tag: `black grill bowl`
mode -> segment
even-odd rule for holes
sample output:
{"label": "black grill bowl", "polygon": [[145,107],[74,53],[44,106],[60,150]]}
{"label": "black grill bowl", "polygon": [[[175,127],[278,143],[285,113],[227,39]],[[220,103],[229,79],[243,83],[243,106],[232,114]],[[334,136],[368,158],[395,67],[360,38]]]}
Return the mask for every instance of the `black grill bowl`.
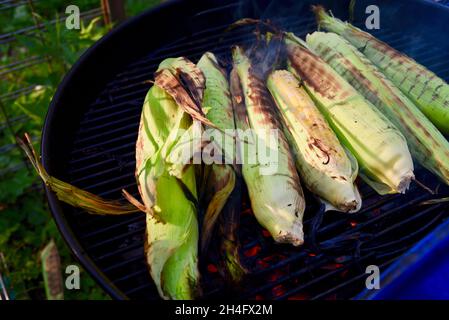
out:
{"label": "black grill bowl", "polygon": [[[302,36],[317,29],[308,5],[317,1],[244,1],[240,2],[200,0],[168,2],[122,24],[89,49],[73,67],[60,85],[49,109],[42,137],[42,157],[44,166],[50,174],[106,198],[120,199],[122,187],[137,196],[134,174],[135,143],[142,104],[154,71],[163,58],[184,55],[195,61],[207,50],[217,53],[224,61],[229,61],[229,47],[233,44],[249,44],[252,40],[251,27],[223,33],[229,24],[242,17],[269,18],[277,24]],[[240,233],[242,244],[242,260],[251,272],[240,288],[231,293],[233,298],[268,299],[344,299],[353,297],[364,288],[366,265],[377,264],[383,269],[447,218],[448,205],[418,206],[421,201],[431,198],[430,194],[414,184],[406,195],[378,197],[370,188],[359,182],[364,201],[362,212],[352,215],[328,213],[320,217],[316,203],[310,199],[305,218],[306,246],[299,248],[274,244],[257,224],[243,203]],[[85,268],[114,299],[157,299],[158,295],[148,273],[144,260],[143,245],[145,222],[142,214],[117,217],[93,216],[59,202],[53,193],[47,190],[50,208],[57,225],[74,254]],[[381,10],[381,29],[374,32],[376,36],[416,59],[445,79],[449,79],[449,44],[447,40],[449,12],[446,8],[423,1],[357,1],[355,16],[363,18],[366,4],[378,4]],[[200,261],[205,298],[231,297],[230,291],[219,277],[211,254]],[[449,196],[449,188],[443,186],[425,170],[417,168],[417,178],[431,188],[438,188],[440,197]],[[341,18],[347,19],[349,1],[319,1]],[[416,19],[415,11],[421,13],[422,19]],[[354,24],[363,26],[363,21],[355,20]]]}

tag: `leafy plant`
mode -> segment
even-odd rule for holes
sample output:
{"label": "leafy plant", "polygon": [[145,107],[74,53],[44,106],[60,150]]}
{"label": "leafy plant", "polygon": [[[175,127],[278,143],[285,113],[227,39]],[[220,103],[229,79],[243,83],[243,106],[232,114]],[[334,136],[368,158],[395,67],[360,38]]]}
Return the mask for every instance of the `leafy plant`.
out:
{"label": "leafy plant", "polygon": [[[1,101],[0,110],[0,250],[4,255],[11,271],[9,277],[16,299],[46,299],[39,256],[39,252],[53,238],[59,250],[63,269],[70,264],[77,264],[60,235],[47,207],[41,184],[24,159],[23,155],[15,145],[15,135],[21,135],[25,132],[30,133],[37,147],[44,119],[51,100],[62,78],[82,53],[105,34],[108,29],[101,24],[101,18],[96,18],[82,24],[80,30],[68,30],[57,11],[64,13],[67,2],[62,0],[35,1],[34,6],[39,15],[33,15],[28,5],[18,6],[12,10],[0,12],[0,34],[11,32],[34,24],[34,18],[45,27],[38,33],[16,35],[16,40],[0,46],[0,65],[6,65],[19,61],[28,61],[35,62],[26,67],[13,72],[5,72],[0,67],[0,95],[10,95]],[[108,297],[85,271],[81,271],[81,290],[66,290],[65,299],[104,299]],[[127,0],[127,15],[131,16],[158,3],[158,0]],[[75,4],[83,11],[98,7],[100,2],[96,0],[77,0]],[[24,94],[14,94],[22,88],[31,88]]]}

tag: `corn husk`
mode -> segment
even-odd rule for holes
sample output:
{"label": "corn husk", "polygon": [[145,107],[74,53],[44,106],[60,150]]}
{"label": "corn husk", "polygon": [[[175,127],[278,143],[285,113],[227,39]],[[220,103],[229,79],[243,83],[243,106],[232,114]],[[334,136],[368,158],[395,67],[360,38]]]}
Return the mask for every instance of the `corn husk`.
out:
{"label": "corn husk", "polygon": [[[147,209],[147,225],[145,250],[147,263],[152,277],[161,296],[166,299],[192,299],[199,295],[198,248],[197,196],[195,174],[195,167],[190,165],[182,165],[182,170],[177,171],[176,176],[171,172],[172,164],[168,160],[180,141],[183,146],[190,147],[189,140],[184,133],[192,129],[193,124],[191,115],[186,112],[186,108],[178,105],[172,97],[175,93],[181,100],[187,93],[182,91],[170,93],[156,85],[149,90],[143,107],[139,132],[136,147],[136,176],[140,193],[144,204]],[[159,76],[168,70],[172,71],[165,60],[158,71]],[[203,82],[202,74],[199,70],[196,75],[199,83]],[[188,60],[185,67],[194,68]],[[175,61],[182,64],[187,60],[179,59]],[[192,86],[191,92],[198,87]],[[182,70],[178,64],[176,70]],[[172,59],[168,64],[174,64]],[[176,76],[171,78],[177,80]]]}
{"label": "corn husk", "polygon": [[16,139],[19,145],[25,153],[36,171],[48,189],[52,191],[60,201],[64,202],[70,205],[84,210],[91,214],[104,215],[118,215],[134,213],[141,211],[141,209],[127,202],[105,199],[61,180],[50,175],[47,172],[41,163],[39,154],[34,149],[31,139],[27,133],[23,139]]}
{"label": "corn husk", "polygon": [[235,163],[235,146],[234,139],[231,135],[235,130],[232,103],[229,90],[229,83],[224,69],[219,66],[217,58],[211,52],[205,52],[196,66],[204,73],[206,82],[202,107],[207,112],[205,117],[222,131],[212,129],[210,135],[214,137],[214,150],[219,156],[220,162],[211,164],[207,173],[206,184],[207,196],[205,200],[207,204],[201,235],[201,246],[204,253],[207,249],[215,226],[219,221],[218,233],[219,239],[220,262],[223,268],[223,275],[232,282],[239,282],[246,271],[240,262],[239,251],[238,229],[240,217],[241,197],[241,181],[240,166]]}
{"label": "corn husk", "polygon": [[358,165],[354,157],[345,151],[338,139],[305,90],[294,76],[290,72],[283,70],[271,72],[267,81],[267,86],[272,95],[285,126],[285,133],[295,154],[296,165],[305,186],[320,198],[328,205],[328,209],[332,209],[344,212],[354,212],[360,209],[362,201],[357,187],[353,184],[358,173]]}

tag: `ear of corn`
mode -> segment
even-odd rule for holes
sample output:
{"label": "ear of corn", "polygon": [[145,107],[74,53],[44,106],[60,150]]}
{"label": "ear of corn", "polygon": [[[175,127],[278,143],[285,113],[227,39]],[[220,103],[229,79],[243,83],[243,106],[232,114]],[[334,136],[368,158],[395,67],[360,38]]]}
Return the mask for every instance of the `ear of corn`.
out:
{"label": "ear of corn", "polygon": [[341,141],[358,160],[362,178],[380,194],[395,193],[402,193],[406,191],[413,177],[413,163],[404,137],[399,131],[377,108],[367,101],[348,83],[320,58],[306,47],[294,34],[286,34],[286,48],[288,57],[289,69],[303,84]]}
{"label": "ear of corn", "polygon": [[[192,119],[191,114],[185,111],[186,107],[178,104],[186,102],[182,99],[178,103],[171,97],[184,95],[181,89],[181,95],[176,91],[169,92],[156,85],[150,89],[145,100],[136,148],[136,176],[140,193],[144,204],[147,209],[146,256],[150,272],[161,297],[168,299],[191,299],[199,294],[199,274],[197,266],[198,247],[197,196],[195,174],[195,166],[184,166],[177,177],[170,173],[171,163],[167,160],[179,142],[183,140],[183,132],[192,128]],[[160,74],[167,70],[171,71],[170,63],[164,62],[158,72]],[[177,65],[175,70],[182,70],[182,66]],[[191,67],[190,62],[186,62],[187,67]],[[196,74],[202,74],[198,69]],[[195,87],[190,91],[195,92]],[[175,80],[179,77],[175,74]]]}
{"label": "ear of corn", "polygon": [[225,272],[225,276],[233,282],[238,282],[246,271],[241,265],[238,251],[239,247],[238,234],[237,235],[240,216],[241,198],[241,191],[240,187],[235,190],[236,185],[240,186],[239,166],[235,164],[235,145],[233,137],[221,134],[227,130],[234,132],[235,127],[232,104],[229,89],[229,85],[225,71],[220,67],[216,58],[211,52],[205,52],[196,66],[204,73],[206,83],[202,105],[203,109],[207,110],[206,117],[222,131],[215,130],[211,135],[215,138],[213,143],[216,144],[216,149],[220,152],[223,163],[211,163],[206,183],[206,188],[208,196],[206,200],[208,204],[205,215],[201,235],[201,249],[206,252],[212,233],[217,221],[219,221],[220,244],[219,249],[222,253],[220,260]]}
{"label": "ear of corn", "polygon": [[370,60],[399,88],[403,91],[437,127],[445,134],[449,134],[449,85],[435,74],[409,57],[403,54],[371,35],[349,24],[328,15],[323,7],[318,6],[314,8],[318,23],[322,27],[327,30],[338,34],[345,38],[366,56]]}
{"label": "ear of corn", "polygon": [[407,139],[410,150],[415,159],[422,165],[437,175],[445,182],[449,184],[449,143],[439,131],[411,101],[396,87],[360,52],[343,38],[333,33],[316,32],[307,37],[307,43],[328,63],[341,75],[360,92],[394,123]]}
{"label": "ear of corn", "polygon": [[286,128],[285,132],[295,154],[297,168],[303,182],[309,190],[318,196],[337,210],[345,212],[354,212],[359,210],[361,206],[361,198],[354,181],[358,173],[357,161],[352,162],[336,136],[305,90],[291,73],[281,69],[270,74],[267,81],[267,86],[275,101]]}
{"label": "ear of corn", "polygon": [[[242,93],[234,96],[238,129],[252,129],[249,136],[239,136],[240,153],[243,158],[242,170],[244,179],[247,185],[253,211],[260,224],[270,232],[275,241],[299,245],[303,243],[303,230],[302,221],[305,205],[303,193],[293,159],[287,142],[274,112],[270,97],[263,80],[256,75],[250,61],[241,48],[235,47],[233,51],[234,73],[233,80],[239,83],[230,86],[238,89],[240,84]],[[275,130],[278,135],[277,144],[277,167],[274,173],[266,175],[260,170],[267,165],[256,159],[255,164],[251,164],[248,160],[251,156],[250,145],[264,140],[271,130]],[[256,145],[258,153],[264,152],[267,146],[262,144]]]}

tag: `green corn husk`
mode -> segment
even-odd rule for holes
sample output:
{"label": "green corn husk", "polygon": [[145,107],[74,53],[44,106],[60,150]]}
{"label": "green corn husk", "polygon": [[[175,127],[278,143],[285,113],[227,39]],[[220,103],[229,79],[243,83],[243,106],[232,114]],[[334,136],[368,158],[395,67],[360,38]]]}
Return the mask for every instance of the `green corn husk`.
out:
{"label": "green corn husk", "polygon": [[[209,197],[208,205],[205,216],[202,234],[202,249],[206,248],[216,221],[235,185],[236,175],[232,166],[233,162],[234,146],[233,139],[222,135],[214,129],[209,134],[214,137],[215,148],[221,153],[220,157],[223,162],[222,164],[216,163],[211,164],[206,183]],[[229,86],[223,70],[219,67],[215,56],[211,53],[204,53],[196,66],[204,73],[206,84],[202,105],[207,111],[206,117],[223,131],[226,130],[231,130],[235,127],[232,115],[232,107],[229,95]]]}
{"label": "green corn husk", "polygon": [[366,100],[348,83],[325,62],[309,49],[303,41],[289,32],[285,39],[286,49],[288,57],[289,70],[300,80],[343,144],[357,158],[360,169],[360,174],[364,180],[380,194],[397,193],[403,193],[407,190],[412,179],[414,179],[412,158],[408,149],[406,140],[400,132],[376,107]]}
{"label": "green corn husk", "polygon": [[409,57],[403,54],[371,35],[349,24],[328,15],[323,7],[319,6],[313,7],[318,23],[322,28],[340,35],[347,40],[359,50],[381,70],[405,95],[407,95],[434,124],[439,129],[445,134],[449,134],[449,84],[432,72]]}
{"label": "green corn husk", "polygon": [[[168,160],[179,142],[189,147],[189,140],[183,141],[185,136],[181,134],[182,130],[190,130],[193,126],[191,116],[173,100],[172,95],[180,92],[168,92],[155,85],[148,92],[143,108],[139,133],[136,145],[136,176],[143,202],[148,211],[145,252],[147,261],[151,275],[161,296],[166,299],[192,299],[199,295],[199,273],[197,265],[198,251],[197,193],[194,166],[182,166],[182,170],[177,171],[177,177],[170,173],[171,164]],[[159,75],[170,69],[167,65],[182,64],[177,66],[177,70],[196,68],[192,63],[184,59],[164,61],[158,71]],[[196,76],[199,85],[205,81],[199,70]],[[193,85],[191,92],[198,86]]]}
{"label": "green corn husk", "polygon": [[341,75],[393,122],[406,138],[412,155],[419,163],[442,179],[445,183],[449,184],[449,143],[441,133],[417,107],[396,87],[367,58],[346,40],[334,33],[317,32],[307,36],[307,43],[328,63]]}
{"label": "green corn husk", "polygon": [[[294,160],[273,109],[272,102],[263,80],[256,75],[249,59],[240,47],[235,47],[233,50],[234,74],[230,80],[240,82],[242,94],[234,97],[237,127],[244,131],[249,128],[253,129],[250,136],[239,136],[240,153],[243,157],[242,171],[244,179],[247,185],[253,211],[259,223],[270,232],[275,241],[283,243],[289,243],[300,246],[303,242],[303,229],[302,220],[305,208],[305,201],[299,178],[295,166]],[[254,155],[250,154],[250,145],[266,140],[266,133],[273,129],[278,134],[277,145],[277,167],[274,173],[266,174],[260,170],[268,165],[256,159],[255,164],[251,164],[248,160]],[[268,146],[264,145],[255,146],[262,150],[257,151],[263,153]]]}
{"label": "green corn husk", "polygon": [[[224,275],[233,282],[239,282],[246,271],[240,262],[239,251],[238,229],[240,217],[241,195],[240,187],[235,188],[241,184],[240,169],[235,163],[235,146],[234,139],[228,135],[224,135],[213,128],[211,135],[215,137],[214,142],[222,160],[222,164],[215,163],[211,164],[207,175],[206,188],[208,196],[206,200],[208,204],[205,215],[201,235],[201,243],[202,251],[206,252],[214,228],[217,221],[219,222],[220,246],[219,246],[221,263],[225,270]],[[206,117],[223,132],[227,130],[235,131],[232,103],[229,90],[229,84],[224,70],[220,67],[216,58],[211,52],[205,52],[197,64],[198,68],[202,71],[205,77],[206,84],[202,106],[204,110],[207,110]]]}
{"label": "green corn husk", "polygon": [[360,209],[362,201],[357,188],[354,183],[358,173],[357,161],[342,147],[338,139],[305,90],[291,72],[283,70],[271,72],[267,81],[267,86],[275,101],[280,115],[284,121],[286,135],[295,154],[296,164],[302,180],[307,188],[323,200],[330,209],[346,212],[355,212]]}
{"label": "green corn husk", "polygon": [[106,215],[117,215],[134,213],[143,210],[129,203],[123,203],[119,201],[105,199],[67,183],[49,175],[41,163],[37,152],[35,151],[30,138],[28,134],[25,134],[25,140],[17,139],[18,144],[24,151],[37,173],[48,188],[53,191],[58,199],[72,206],[80,208],[91,214]]}

